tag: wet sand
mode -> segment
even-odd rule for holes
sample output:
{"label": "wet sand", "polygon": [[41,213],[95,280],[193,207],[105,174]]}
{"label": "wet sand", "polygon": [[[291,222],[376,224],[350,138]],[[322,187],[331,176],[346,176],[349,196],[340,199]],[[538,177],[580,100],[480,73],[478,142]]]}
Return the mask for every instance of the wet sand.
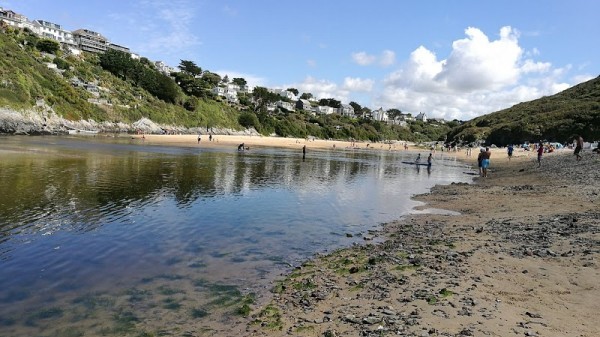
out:
{"label": "wet sand", "polygon": [[435,208],[456,211],[461,215],[435,214],[415,214],[386,225],[383,230],[371,236],[384,238],[384,243],[359,245],[314,258],[298,267],[281,282],[275,284],[272,302],[254,307],[245,327],[227,334],[243,336],[578,336],[600,336],[597,320],[600,309],[600,271],[598,259],[600,255],[600,209],[598,205],[600,156],[587,151],[579,163],[568,150],[545,156],[540,169],[533,157],[523,153],[509,162],[499,149],[491,159],[491,172],[488,178],[476,178],[474,184],[455,184],[435,187],[432,192],[415,198],[426,203],[422,208]]}

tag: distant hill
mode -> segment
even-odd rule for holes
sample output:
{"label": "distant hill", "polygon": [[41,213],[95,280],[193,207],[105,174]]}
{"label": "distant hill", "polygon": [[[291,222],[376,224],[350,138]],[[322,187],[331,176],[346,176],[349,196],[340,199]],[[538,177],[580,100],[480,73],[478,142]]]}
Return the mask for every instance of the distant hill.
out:
{"label": "distant hill", "polygon": [[509,108],[473,119],[451,130],[448,135],[448,140],[460,143],[469,143],[483,141],[487,144],[502,146],[527,142],[552,141],[564,143],[572,140],[574,134],[579,134],[587,141],[600,140],[600,76],[575,86],[554,95],[515,105]]}

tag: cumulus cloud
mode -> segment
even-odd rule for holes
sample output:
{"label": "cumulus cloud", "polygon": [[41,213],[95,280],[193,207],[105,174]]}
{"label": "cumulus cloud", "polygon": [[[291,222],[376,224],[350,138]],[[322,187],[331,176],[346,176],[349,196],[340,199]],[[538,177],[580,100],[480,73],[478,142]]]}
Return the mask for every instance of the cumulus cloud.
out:
{"label": "cumulus cloud", "polygon": [[352,58],[354,62],[360,65],[364,66],[372,64],[376,59],[376,57],[372,55],[369,55],[365,52],[358,52],[352,54]]}
{"label": "cumulus cloud", "polygon": [[403,111],[413,113],[425,112],[428,116],[467,120],[483,114],[507,108],[517,103],[535,99],[545,95],[551,95],[568,88],[569,84],[559,81],[569,68],[553,68],[552,63],[537,61],[532,58],[540,52],[524,53],[519,43],[519,32],[511,27],[502,27],[497,39],[491,40],[478,28],[470,27],[465,30],[465,38],[453,42],[451,51],[447,58],[441,59],[433,52],[422,46],[414,50],[406,62],[385,77],[381,94],[374,98],[374,105],[389,108],[397,108]]}
{"label": "cumulus cloud", "polygon": [[353,52],[351,56],[353,61],[357,64],[362,66],[366,66],[377,63],[380,65],[385,67],[393,65],[395,62],[395,58],[396,56],[394,52],[390,50],[384,50],[380,56],[371,55],[363,51],[354,53]]}
{"label": "cumulus cloud", "polygon": [[369,79],[365,79],[357,78],[346,77],[344,80],[343,88],[349,91],[364,92],[368,92],[372,90],[374,83],[374,81]]}
{"label": "cumulus cloud", "polygon": [[303,81],[299,83],[289,84],[284,85],[283,87],[293,87],[297,89],[302,93],[311,93],[314,97],[318,99],[323,98],[334,98],[343,102],[349,102],[348,97],[349,99],[350,90],[346,88],[341,87],[334,82],[322,79],[317,79],[311,76],[307,76]]}
{"label": "cumulus cloud", "polygon": [[385,67],[393,65],[395,62],[395,58],[396,56],[394,52],[389,50],[384,50],[380,58],[380,62],[379,60],[380,65],[384,66]]}

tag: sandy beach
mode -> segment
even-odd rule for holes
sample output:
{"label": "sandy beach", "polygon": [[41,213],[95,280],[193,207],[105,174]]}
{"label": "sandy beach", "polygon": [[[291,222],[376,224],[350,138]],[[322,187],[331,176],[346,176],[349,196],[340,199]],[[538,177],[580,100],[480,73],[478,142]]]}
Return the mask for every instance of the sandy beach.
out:
{"label": "sandy beach", "polygon": [[[386,225],[380,233],[365,233],[366,243],[317,257],[298,267],[282,281],[275,284],[272,302],[254,308],[245,328],[229,333],[244,336],[587,336],[600,336],[600,327],[596,321],[600,310],[600,272],[598,261],[600,250],[600,209],[598,205],[600,156],[587,152],[583,160],[577,163],[569,151],[544,156],[541,169],[533,159],[524,154],[510,161],[497,149],[489,178],[476,178],[474,184],[455,184],[435,187],[431,193],[415,197],[426,204],[419,209],[435,208],[455,211],[461,215],[415,214]],[[380,244],[370,244],[373,235],[386,239]]]}
{"label": "sandy beach", "polygon": [[[199,143],[197,135],[159,135],[150,134],[146,135],[136,135],[131,138],[144,143],[158,145],[209,147],[226,147],[235,148],[242,143],[251,150],[256,147],[273,147],[296,148],[300,150],[306,145],[307,150],[314,149],[387,149],[400,150],[403,146],[404,142],[396,142],[392,144],[361,142],[356,142],[333,140],[276,137],[239,135],[214,135],[211,142],[208,135],[202,135]],[[414,144],[408,143],[413,148]]]}

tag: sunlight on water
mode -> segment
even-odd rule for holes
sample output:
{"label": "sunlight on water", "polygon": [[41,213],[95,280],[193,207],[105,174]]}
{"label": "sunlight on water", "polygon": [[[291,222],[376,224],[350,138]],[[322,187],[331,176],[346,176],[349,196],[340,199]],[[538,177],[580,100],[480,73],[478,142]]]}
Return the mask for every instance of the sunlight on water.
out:
{"label": "sunlight on water", "polygon": [[316,253],[359,242],[362,233],[407,214],[417,203],[410,200],[410,195],[426,192],[432,185],[469,180],[464,165],[439,155],[432,170],[400,163],[411,159],[407,153],[376,151],[313,151],[304,162],[295,151],[283,149],[257,149],[243,154],[230,149],[212,150],[131,144],[128,139],[90,139],[51,137],[0,137],[0,332],[0,336],[26,336],[39,334],[76,335],[80,331],[117,335],[137,331],[155,331],[182,312],[220,320],[247,293],[264,291],[272,278]]}

